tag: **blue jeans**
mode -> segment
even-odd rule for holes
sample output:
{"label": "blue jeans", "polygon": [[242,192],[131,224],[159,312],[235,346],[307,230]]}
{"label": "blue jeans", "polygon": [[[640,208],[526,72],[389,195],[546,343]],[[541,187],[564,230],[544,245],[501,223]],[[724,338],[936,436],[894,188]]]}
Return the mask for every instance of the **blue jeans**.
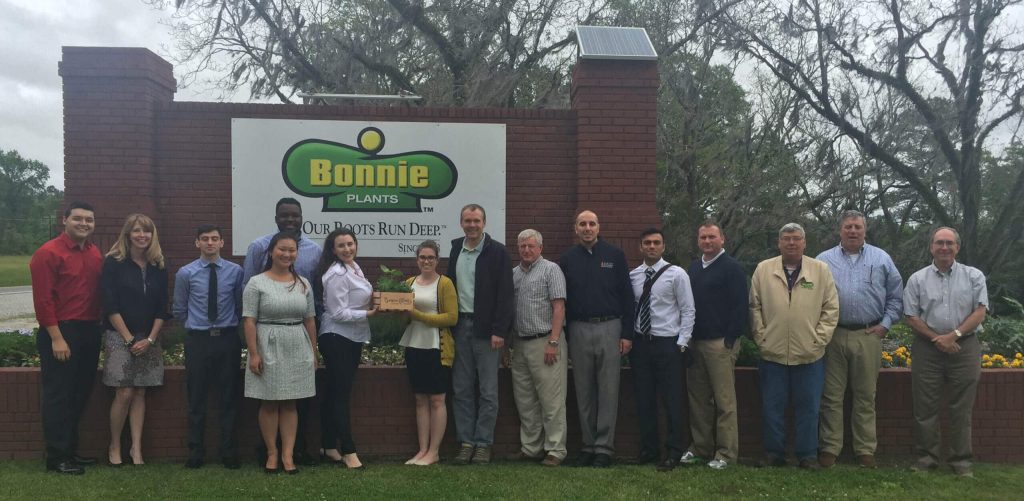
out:
{"label": "blue jeans", "polygon": [[[473,320],[468,318],[460,318],[454,330],[455,350],[455,357],[453,365],[453,406],[457,438],[460,443],[467,443],[479,447],[492,445],[494,441],[494,433],[498,411],[498,370],[500,363],[501,350],[492,349],[490,338],[478,338],[473,335]],[[480,388],[477,396],[477,384]]]}
{"label": "blue jeans", "polygon": [[795,453],[799,460],[817,459],[819,411],[824,382],[824,358],[812,363],[789,366],[762,360],[758,364],[762,400],[763,444],[766,456],[770,458],[785,458],[785,413],[787,405],[791,399],[793,405],[795,425]]}

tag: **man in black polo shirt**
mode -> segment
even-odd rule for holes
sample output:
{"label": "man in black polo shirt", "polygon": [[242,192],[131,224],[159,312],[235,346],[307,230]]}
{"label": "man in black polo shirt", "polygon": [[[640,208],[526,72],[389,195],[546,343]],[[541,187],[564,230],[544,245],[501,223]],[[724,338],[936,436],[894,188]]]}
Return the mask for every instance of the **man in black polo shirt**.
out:
{"label": "man in black polo shirt", "polygon": [[569,249],[560,257],[559,264],[565,275],[567,287],[567,315],[569,322],[569,354],[572,361],[583,447],[577,462],[578,466],[608,467],[612,462],[620,377],[620,356],[628,353],[632,345],[634,299],[625,256],[622,250],[598,238],[600,228],[597,216],[593,211],[585,210],[576,217],[575,228],[580,244]]}

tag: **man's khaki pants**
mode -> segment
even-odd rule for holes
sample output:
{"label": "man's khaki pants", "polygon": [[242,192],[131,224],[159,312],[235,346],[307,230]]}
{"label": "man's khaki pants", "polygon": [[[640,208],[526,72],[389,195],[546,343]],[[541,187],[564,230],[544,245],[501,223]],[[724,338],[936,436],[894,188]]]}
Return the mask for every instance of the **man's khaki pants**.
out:
{"label": "man's khaki pants", "polygon": [[564,460],[567,454],[566,446],[567,347],[564,338],[559,341],[557,361],[551,365],[544,364],[544,353],[548,338],[522,339],[512,333],[514,353],[511,370],[515,400],[521,424],[520,435],[522,453],[531,457],[540,457],[549,454]]}
{"label": "man's khaki pants", "polygon": [[937,463],[940,458],[939,406],[944,386],[948,397],[950,426],[949,459],[950,464],[970,465],[972,457],[971,421],[977,386],[980,376],[980,343],[976,335],[971,335],[960,340],[960,351],[953,354],[942,353],[930,341],[917,337],[912,346],[912,382],[915,448],[920,459]]}
{"label": "man's khaki pants", "polygon": [[848,387],[852,394],[852,406],[850,419],[853,439],[853,451],[856,456],[874,455],[877,447],[875,402],[876,398],[878,374],[881,367],[881,338],[877,335],[868,333],[866,329],[852,330],[837,327],[825,353],[825,379],[821,405],[819,431],[820,452],[838,456],[843,447],[844,399]]}
{"label": "man's khaki pants", "polygon": [[739,339],[735,340],[732,349],[725,347],[724,338],[709,340],[694,340],[691,344],[693,363],[687,370],[687,390],[689,403],[692,440],[690,452],[704,459],[721,459],[733,464],[737,460],[739,448],[734,371],[741,343]]}

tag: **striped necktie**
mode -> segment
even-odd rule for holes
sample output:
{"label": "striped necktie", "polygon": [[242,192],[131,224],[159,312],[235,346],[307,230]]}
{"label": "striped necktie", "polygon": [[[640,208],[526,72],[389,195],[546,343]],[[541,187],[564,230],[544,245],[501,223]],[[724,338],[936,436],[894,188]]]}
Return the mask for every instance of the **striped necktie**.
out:
{"label": "striped necktie", "polygon": [[[650,292],[639,306],[638,321],[639,333],[649,336],[651,327]],[[645,273],[645,278],[644,289],[647,289],[655,272],[654,267],[648,267]]]}

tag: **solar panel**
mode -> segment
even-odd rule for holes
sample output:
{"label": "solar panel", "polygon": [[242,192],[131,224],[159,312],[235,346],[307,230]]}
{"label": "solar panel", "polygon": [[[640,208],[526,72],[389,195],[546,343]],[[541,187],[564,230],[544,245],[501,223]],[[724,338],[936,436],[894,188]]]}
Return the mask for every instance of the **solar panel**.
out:
{"label": "solar panel", "polygon": [[577,26],[576,30],[580,57],[582,59],[651,60],[657,60],[657,55],[644,28],[590,26]]}

